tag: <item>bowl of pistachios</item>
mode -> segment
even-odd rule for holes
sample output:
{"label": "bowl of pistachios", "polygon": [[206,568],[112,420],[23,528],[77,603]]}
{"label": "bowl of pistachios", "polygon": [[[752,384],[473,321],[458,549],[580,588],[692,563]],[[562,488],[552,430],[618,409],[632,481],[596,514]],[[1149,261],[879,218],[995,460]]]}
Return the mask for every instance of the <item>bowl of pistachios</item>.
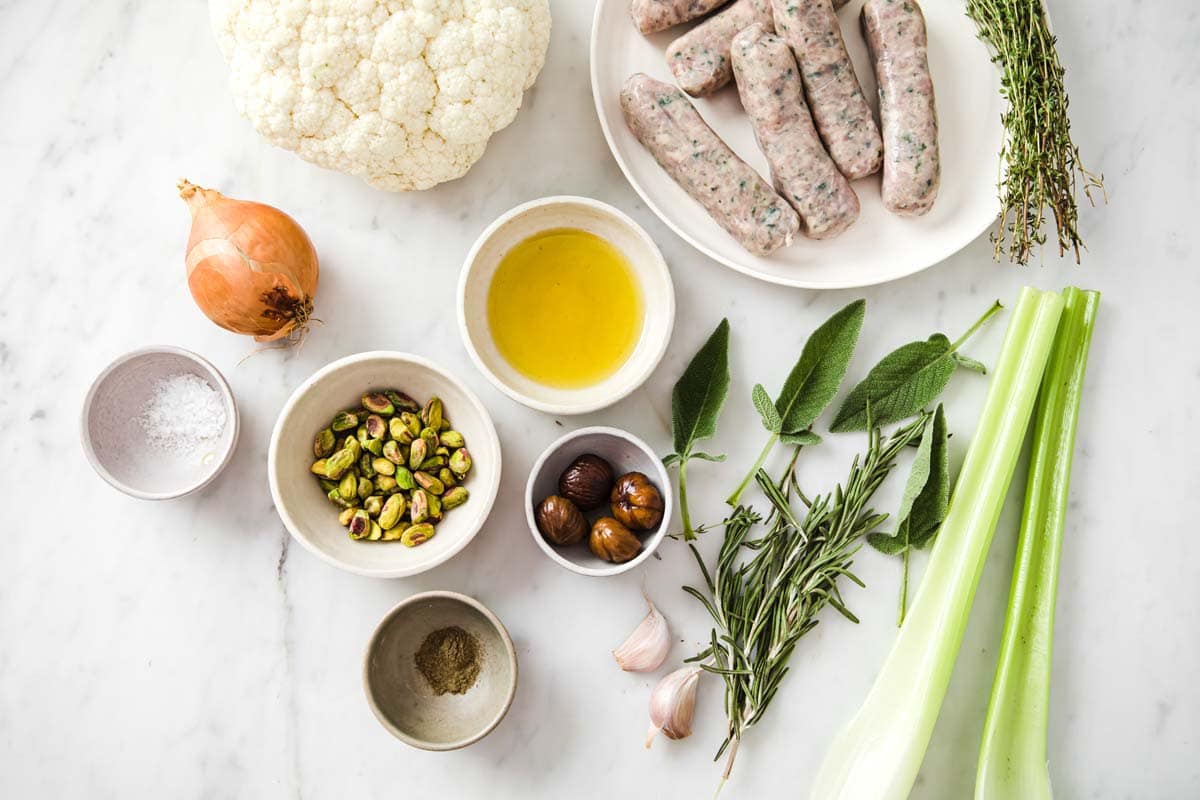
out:
{"label": "bowl of pistachios", "polygon": [[293,538],[322,560],[353,573],[376,577],[402,577],[417,574],[445,562],[463,549],[483,526],[497,496],[501,467],[500,445],[491,417],[474,393],[443,369],[424,358],[407,353],[376,351],[348,356],[319,370],[292,393],[276,421],[268,452],[269,484],[276,509]]}

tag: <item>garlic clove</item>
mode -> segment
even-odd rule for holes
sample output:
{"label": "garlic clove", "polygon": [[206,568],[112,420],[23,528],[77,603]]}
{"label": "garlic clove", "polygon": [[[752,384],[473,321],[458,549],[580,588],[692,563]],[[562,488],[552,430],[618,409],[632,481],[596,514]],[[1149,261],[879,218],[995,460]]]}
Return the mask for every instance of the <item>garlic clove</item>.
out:
{"label": "garlic clove", "polygon": [[695,666],[686,666],[665,676],[655,687],[651,694],[649,708],[651,723],[644,747],[649,748],[655,736],[660,732],[674,740],[685,738],[690,735],[694,711],[697,686],[702,668]]}
{"label": "garlic clove", "polygon": [[670,633],[666,620],[648,597],[644,595],[649,608],[647,615],[621,646],[612,652],[621,670],[635,672],[646,672],[658,669],[666,659],[670,649]]}

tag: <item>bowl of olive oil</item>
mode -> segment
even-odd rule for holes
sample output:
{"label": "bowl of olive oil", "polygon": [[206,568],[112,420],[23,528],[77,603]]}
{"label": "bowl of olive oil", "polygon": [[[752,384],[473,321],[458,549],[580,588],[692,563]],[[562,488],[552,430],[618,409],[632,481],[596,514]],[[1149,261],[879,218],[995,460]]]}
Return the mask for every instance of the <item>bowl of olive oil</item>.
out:
{"label": "bowl of olive oil", "polygon": [[460,328],[467,349],[477,366],[503,393],[532,408],[556,414],[586,413],[613,404],[641,385],[656,367],[667,347],[674,322],[674,292],[669,270],[650,236],[624,213],[604,203],[581,197],[549,197],[527,203],[507,212],[484,231],[470,251],[460,278],[458,304]]}

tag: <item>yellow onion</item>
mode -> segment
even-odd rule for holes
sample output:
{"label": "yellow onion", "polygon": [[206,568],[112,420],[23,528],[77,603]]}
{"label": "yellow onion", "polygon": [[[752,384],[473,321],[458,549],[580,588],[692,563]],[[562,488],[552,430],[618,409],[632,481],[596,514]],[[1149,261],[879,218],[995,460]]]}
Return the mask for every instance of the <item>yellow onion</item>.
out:
{"label": "yellow onion", "polygon": [[183,179],[178,184],[180,195],[187,203],[192,216],[192,225],[187,245],[186,262],[189,288],[195,301],[208,318],[220,326],[236,333],[255,336],[257,341],[272,341],[287,337],[296,342],[307,330],[318,282],[319,271],[317,253],[305,232],[291,217],[272,206],[229,198],[217,191],[199,187]]}

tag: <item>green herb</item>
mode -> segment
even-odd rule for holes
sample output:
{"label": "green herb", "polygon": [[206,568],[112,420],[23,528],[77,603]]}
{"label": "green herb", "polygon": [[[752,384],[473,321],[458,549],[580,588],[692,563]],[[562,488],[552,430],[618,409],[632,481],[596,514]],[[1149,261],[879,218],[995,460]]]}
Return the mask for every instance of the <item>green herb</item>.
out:
{"label": "green herb", "polygon": [[1040,800],[1051,798],[1046,749],[1056,587],[1067,505],[1074,442],[1089,347],[1099,303],[1099,293],[1071,288],[1064,290],[1064,312],[1042,386],[1036,415],[1029,475],[1012,584],[999,660],[988,708],[978,766],[975,796],[979,800],[999,800],[1016,797]]}
{"label": "green herb", "polygon": [[935,333],[926,340],[907,343],[883,357],[845,399],[831,426],[833,432],[842,432],[867,429],[866,409],[869,401],[876,425],[886,425],[909,418],[921,412],[943,391],[961,362],[954,357],[957,351],[978,329],[1004,307],[997,301],[953,344],[944,334]]}
{"label": "green herb", "polygon": [[970,371],[983,375],[987,375],[987,367],[981,362],[972,358],[963,355],[957,351],[953,353],[953,358],[959,366]]}
{"label": "green herb", "polygon": [[780,434],[780,442],[786,445],[801,445],[810,446],[820,444],[823,440],[821,436],[810,430],[805,430],[792,434]]}
{"label": "green herb", "polygon": [[957,480],[950,507],[926,569],[922,585],[862,707],[834,740],[815,781],[812,797],[866,797],[875,800],[903,800],[909,796],[944,699],[982,569],[1023,442],[1063,305],[1058,293],[1025,288],[1015,306],[974,437]]}
{"label": "green herb", "polygon": [[950,485],[950,475],[947,428],[943,406],[939,404],[921,438],[895,521],[896,531],[891,535],[880,532],[870,534],[866,539],[873,548],[888,554],[901,554],[903,561],[903,567],[898,625],[903,624],[907,603],[910,553],[912,548],[925,548],[931,544],[947,511]]}
{"label": "green herb", "polygon": [[[799,639],[817,625],[817,614],[828,604],[854,623],[858,621],[843,602],[838,584],[843,576],[862,587],[863,583],[849,571],[861,538],[887,519],[868,507],[871,497],[893,468],[897,454],[922,435],[927,419],[925,415],[886,438],[873,427],[865,455],[854,459],[846,481],[829,494],[809,499],[800,491],[793,472],[800,449],[795,449],[784,476],[776,484],[759,468],[754,477],[774,509],[766,521],[767,533],[756,540],[748,537],[761,517],[749,507],[739,505],[725,522],[725,537],[711,570],[694,544],[690,545],[705,580],[705,592],[689,586],[684,589],[703,604],[715,622],[708,648],[690,660],[724,679],[727,735],[716,757],[729,750],[722,780],[729,777],[743,733],[762,718],[788,670],[788,661]],[[807,508],[802,517],[789,501],[793,492]]]}
{"label": "green herb", "polygon": [[686,467],[689,460],[723,461],[725,456],[692,451],[696,442],[714,435],[718,419],[726,399],[730,380],[728,364],[729,333],[730,327],[727,319],[723,319],[705,343],[695,355],[674,387],[672,395],[673,441],[675,452],[663,458],[666,465],[679,464],[679,496],[684,540],[693,540],[697,534],[692,526],[686,488]]}
{"label": "green herb", "polygon": [[994,50],[994,60],[1002,69],[1001,91],[1008,104],[1002,118],[1006,134],[1000,155],[1003,175],[1000,185],[1001,214],[993,238],[996,259],[1006,252],[1012,262],[1027,264],[1035,247],[1045,245],[1044,221],[1047,206],[1054,217],[1060,256],[1073,250],[1077,264],[1084,245],[1078,229],[1077,189],[1080,182],[1089,201],[1094,204],[1093,188],[1103,193],[1103,178],[1084,168],[1077,145],[1072,141],[1064,70],[1057,53],[1041,0],[967,0],[966,13],[977,25],[980,38]]}
{"label": "green herb", "polygon": [[763,419],[764,426],[771,435],[757,460],[741,483],[726,502],[736,507],[742,494],[763,464],[777,442],[784,437],[794,444],[811,444],[808,429],[830,401],[838,389],[856,345],[865,314],[865,301],[860,299],[847,305],[814,331],[806,342],[798,359],[773,405],[776,413],[766,413],[766,406],[770,405],[765,389],[757,384],[752,397]]}

